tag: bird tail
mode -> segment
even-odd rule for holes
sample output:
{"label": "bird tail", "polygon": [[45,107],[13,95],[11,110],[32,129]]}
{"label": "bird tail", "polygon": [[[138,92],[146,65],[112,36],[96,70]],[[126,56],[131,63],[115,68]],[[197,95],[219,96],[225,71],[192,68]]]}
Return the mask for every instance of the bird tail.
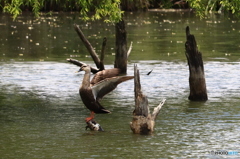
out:
{"label": "bird tail", "polygon": [[106,109],[98,102],[97,101],[98,109],[97,109],[93,111],[97,114],[105,114],[112,113],[110,111]]}
{"label": "bird tail", "polygon": [[107,114],[112,113],[108,110],[104,109],[100,109],[98,113],[97,111],[96,113],[101,114]]}

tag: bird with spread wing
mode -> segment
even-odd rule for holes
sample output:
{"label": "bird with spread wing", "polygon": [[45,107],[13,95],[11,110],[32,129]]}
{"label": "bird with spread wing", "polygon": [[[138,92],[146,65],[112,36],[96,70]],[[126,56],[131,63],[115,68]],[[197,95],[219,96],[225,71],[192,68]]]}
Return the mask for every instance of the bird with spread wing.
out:
{"label": "bird with spread wing", "polygon": [[110,113],[110,111],[106,109],[100,104],[100,100],[107,94],[116,88],[118,84],[122,83],[123,82],[134,78],[134,76],[118,76],[120,72],[120,70],[116,68],[104,70],[97,72],[94,77],[90,81],[91,73],[91,67],[88,65],[82,65],[79,71],[85,71],[85,73],[82,81],[82,85],[80,86],[79,93],[81,97],[82,101],[87,108],[91,111],[91,115],[84,120],[87,122],[93,119],[95,113]]}

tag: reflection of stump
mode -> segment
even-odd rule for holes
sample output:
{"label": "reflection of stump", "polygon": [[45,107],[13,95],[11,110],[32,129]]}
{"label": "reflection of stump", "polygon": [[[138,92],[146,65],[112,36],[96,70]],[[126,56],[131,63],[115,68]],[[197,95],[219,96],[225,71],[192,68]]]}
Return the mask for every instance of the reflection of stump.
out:
{"label": "reflection of stump", "polygon": [[189,78],[190,91],[189,100],[198,101],[205,101],[208,99],[207,94],[205,79],[203,62],[202,60],[202,56],[201,52],[199,52],[197,48],[197,44],[194,35],[193,35],[190,34],[190,30],[188,26],[186,28],[186,36],[187,40],[185,44],[186,54],[186,55],[188,62],[190,75]]}
{"label": "reflection of stump", "polygon": [[152,114],[150,114],[149,110],[147,97],[143,94],[142,94],[140,81],[139,70],[138,71],[136,64],[134,67],[134,81],[135,89],[134,87],[135,95],[135,109],[133,113],[133,119],[131,123],[130,121],[130,126],[133,133],[140,134],[150,134],[153,132],[156,118],[159,113],[159,112],[165,101],[165,99],[155,108]]}

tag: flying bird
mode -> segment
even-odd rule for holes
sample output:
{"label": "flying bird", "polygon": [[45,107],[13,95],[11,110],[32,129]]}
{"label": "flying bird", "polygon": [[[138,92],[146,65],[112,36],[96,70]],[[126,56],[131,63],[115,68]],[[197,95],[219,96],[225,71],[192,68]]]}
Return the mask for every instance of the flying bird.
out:
{"label": "flying bird", "polygon": [[96,73],[94,77],[90,81],[91,71],[91,67],[88,65],[82,65],[79,71],[85,71],[85,73],[82,81],[82,85],[80,86],[79,93],[83,103],[91,112],[91,113],[90,117],[88,117],[84,120],[87,122],[93,119],[95,113],[103,113],[101,114],[107,113],[111,113],[110,111],[106,109],[100,104],[100,100],[107,94],[116,88],[118,84],[122,83],[123,82],[134,78],[134,76],[118,76],[120,72],[120,69],[115,68],[111,69],[103,70]]}

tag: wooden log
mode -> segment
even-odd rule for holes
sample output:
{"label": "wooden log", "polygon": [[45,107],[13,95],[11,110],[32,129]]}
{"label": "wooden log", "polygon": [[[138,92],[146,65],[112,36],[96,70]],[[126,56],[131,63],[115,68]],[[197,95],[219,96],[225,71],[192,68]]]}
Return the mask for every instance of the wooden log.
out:
{"label": "wooden log", "polygon": [[189,26],[187,26],[186,29],[186,38],[187,40],[185,44],[185,48],[186,52],[185,53],[188,61],[189,69],[189,74],[190,72],[189,78],[190,94],[188,98],[189,100],[196,101],[204,101],[208,100],[206,85],[205,79],[204,68],[203,63],[202,56],[201,52],[198,51],[197,44],[194,35],[191,35]]}
{"label": "wooden log", "polygon": [[160,103],[154,110],[152,114],[150,114],[147,97],[142,93],[141,88],[139,72],[136,65],[134,67],[134,80],[135,104],[135,109],[133,112],[133,118],[131,123],[130,121],[130,127],[133,132],[133,133],[138,134],[144,134],[142,135],[152,134],[154,130],[155,122],[157,115],[158,117],[159,112],[165,101],[165,99],[163,99]]}
{"label": "wooden log", "polygon": [[[67,61],[77,66],[81,67],[82,65],[86,65],[86,64],[77,60],[73,59],[66,59]],[[101,70],[99,70],[95,68],[91,67],[91,72],[95,74],[96,73],[100,71]]]}
{"label": "wooden log", "polygon": [[99,70],[104,70],[105,69],[104,64],[104,58],[106,45],[107,39],[108,38],[104,37],[103,40],[101,52],[100,61],[100,66]]}
{"label": "wooden log", "polygon": [[86,131],[89,127],[90,130],[97,131],[104,131],[102,127],[101,127],[99,123],[98,124],[95,120],[91,120],[85,123],[87,124],[86,129]]}
{"label": "wooden log", "polygon": [[[127,39],[126,41],[127,34],[125,29],[125,25],[124,20],[123,20],[115,24],[116,32],[116,52],[114,66],[115,68],[119,68],[121,71],[121,73],[125,74],[127,71],[127,60],[129,55],[130,55],[132,48],[132,41],[129,48],[129,50],[127,50]],[[101,53],[100,60],[97,55],[91,44],[84,35],[82,31],[79,27],[78,25],[74,24],[74,28],[78,35],[89,52],[94,62],[99,70],[105,70],[103,62],[107,39],[105,37],[103,40]]]}
{"label": "wooden log", "polygon": [[78,25],[74,24],[74,28],[80,38],[85,46],[89,52],[92,58],[95,63],[97,68],[100,69],[100,60],[97,55],[94,49],[91,44],[84,35],[82,31],[79,27]]}
{"label": "wooden log", "polygon": [[127,34],[125,28],[125,24],[124,20],[119,21],[121,22],[116,23],[115,27],[116,35],[116,51],[114,67],[117,68],[119,68],[121,71],[121,73],[126,73],[127,71],[127,57],[128,59],[127,50],[127,42],[126,37],[127,39]]}
{"label": "wooden log", "polygon": [[142,116],[147,117],[149,113],[148,100],[146,96],[142,93],[141,88],[139,72],[139,69],[138,71],[136,64],[134,67],[134,83],[135,87],[134,85],[135,99],[135,109],[133,113],[134,116]]}

